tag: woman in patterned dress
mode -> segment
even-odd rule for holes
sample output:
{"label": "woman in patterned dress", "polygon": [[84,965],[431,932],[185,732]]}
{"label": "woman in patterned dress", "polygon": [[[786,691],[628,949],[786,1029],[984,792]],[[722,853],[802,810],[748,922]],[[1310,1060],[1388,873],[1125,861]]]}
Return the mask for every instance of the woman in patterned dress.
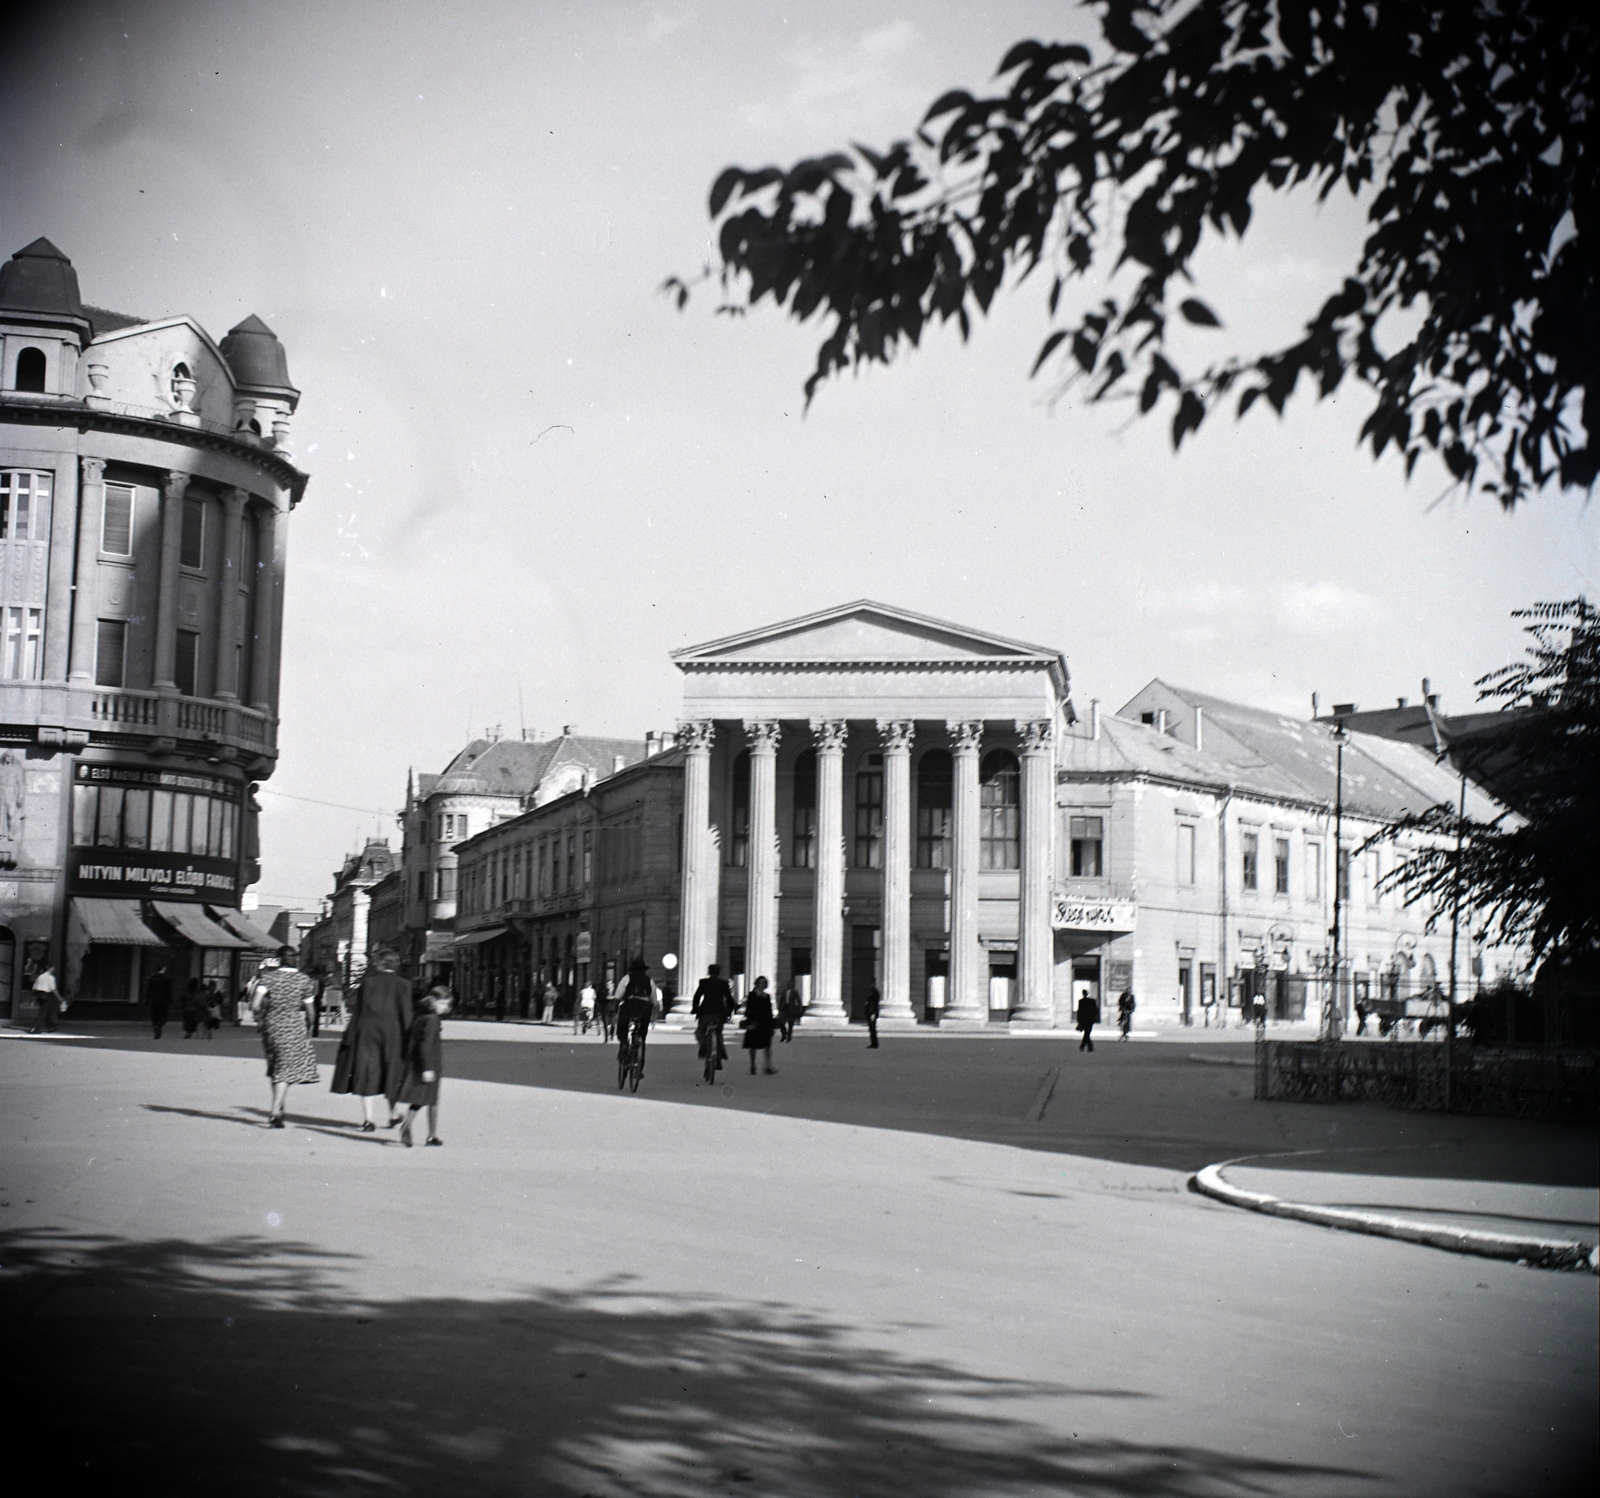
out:
{"label": "woman in patterned dress", "polygon": [[294,1083],[315,1083],[319,1080],[317,1064],[309,1035],[309,1011],[315,997],[315,983],[294,967],[295,949],[285,946],[278,951],[276,963],[264,964],[251,1000],[264,1046],[272,1098],[268,1127],[283,1128],[287,1088]]}

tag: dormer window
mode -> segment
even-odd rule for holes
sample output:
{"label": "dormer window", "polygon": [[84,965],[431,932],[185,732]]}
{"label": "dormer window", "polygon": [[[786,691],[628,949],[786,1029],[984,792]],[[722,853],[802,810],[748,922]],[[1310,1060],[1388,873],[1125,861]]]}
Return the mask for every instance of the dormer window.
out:
{"label": "dormer window", "polygon": [[35,347],[28,347],[21,350],[17,357],[15,371],[15,390],[26,393],[45,393],[46,359],[43,351]]}

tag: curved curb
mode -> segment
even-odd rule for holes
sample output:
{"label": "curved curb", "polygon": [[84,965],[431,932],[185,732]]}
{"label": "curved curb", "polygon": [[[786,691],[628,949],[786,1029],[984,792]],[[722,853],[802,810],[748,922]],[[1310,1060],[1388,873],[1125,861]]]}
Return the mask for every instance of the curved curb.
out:
{"label": "curved curb", "polygon": [[1454,1252],[1515,1261],[1539,1267],[1600,1273],[1600,1247],[1573,1240],[1544,1239],[1425,1224],[1369,1212],[1292,1202],[1232,1185],[1220,1175],[1225,1166],[1244,1162],[1241,1158],[1207,1166],[1191,1177],[1191,1188],[1225,1204],[1338,1229],[1388,1237]]}

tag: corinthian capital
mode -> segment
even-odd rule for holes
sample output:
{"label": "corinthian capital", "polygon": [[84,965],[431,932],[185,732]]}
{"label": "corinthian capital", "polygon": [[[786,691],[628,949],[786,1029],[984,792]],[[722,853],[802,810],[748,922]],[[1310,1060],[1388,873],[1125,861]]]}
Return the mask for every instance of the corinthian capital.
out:
{"label": "corinthian capital", "polygon": [[752,754],[763,755],[771,755],[776,753],[781,735],[781,724],[774,720],[745,720],[744,727],[748,746]]}
{"label": "corinthian capital", "polygon": [[844,720],[834,720],[812,719],[809,724],[816,750],[820,753],[842,753],[847,741],[848,733],[848,723]]}
{"label": "corinthian capital", "polygon": [[946,726],[950,736],[952,749],[956,754],[975,754],[980,750],[983,728],[982,720],[948,721]]}
{"label": "corinthian capital", "polygon": [[1041,720],[1015,720],[1014,727],[1022,741],[1021,748],[1023,754],[1039,754],[1049,751],[1053,735],[1053,722],[1049,719]]}
{"label": "corinthian capital", "polygon": [[80,460],[80,465],[82,481],[87,484],[94,484],[102,481],[107,462],[104,458],[84,456]]}
{"label": "corinthian capital", "polygon": [[165,482],[164,491],[167,496],[176,500],[183,497],[192,477],[189,473],[174,470],[167,473]]}
{"label": "corinthian capital", "polygon": [[887,753],[909,753],[915,736],[915,723],[908,720],[878,720],[876,725],[882,738],[883,749]]}
{"label": "corinthian capital", "polygon": [[691,753],[709,753],[713,745],[715,737],[715,723],[709,720],[692,720],[678,723],[676,743]]}

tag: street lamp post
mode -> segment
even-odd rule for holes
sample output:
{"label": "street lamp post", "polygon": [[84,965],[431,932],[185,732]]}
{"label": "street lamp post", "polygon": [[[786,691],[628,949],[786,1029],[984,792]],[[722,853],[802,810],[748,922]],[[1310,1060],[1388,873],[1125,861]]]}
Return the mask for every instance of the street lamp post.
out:
{"label": "street lamp post", "polygon": [[1342,1014],[1339,1000],[1344,872],[1342,841],[1342,771],[1344,750],[1351,737],[1345,722],[1345,715],[1355,712],[1355,705],[1335,707],[1335,723],[1331,734],[1336,746],[1336,790],[1334,856],[1334,900],[1333,923],[1331,930],[1332,952],[1329,992],[1324,1004],[1320,1038],[1331,1041],[1340,1039]]}

